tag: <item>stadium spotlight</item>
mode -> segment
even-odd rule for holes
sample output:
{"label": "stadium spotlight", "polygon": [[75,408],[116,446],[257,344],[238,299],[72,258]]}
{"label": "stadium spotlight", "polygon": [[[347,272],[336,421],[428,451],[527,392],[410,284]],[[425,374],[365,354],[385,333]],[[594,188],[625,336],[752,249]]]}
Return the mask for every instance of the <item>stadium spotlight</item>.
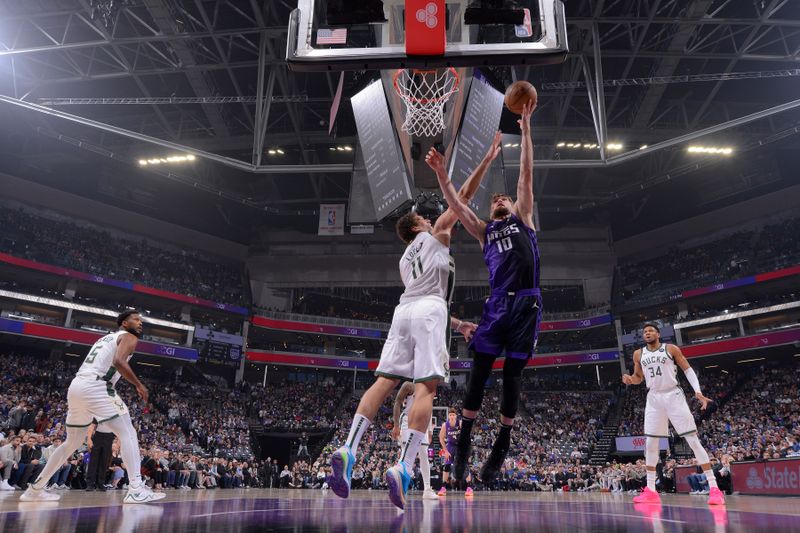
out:
{"label": "stadium spotlight", "polygon": [[687,148],[687,152],[695,154],[701,154],[724,155],[731,155],[733,152],[733,148],[729,147],[716,147],[698,146],[694,145]]}
{"label": "stadium spotlight", "polygon": [[189,154],[190,155],[171,155],[164,157],[153,158],[145,159],[141,159],[137,161],[140,166],[154,165],[158,165],[164,163],[180,163],[188,161],[193,161],[197,158],[193,155]]}

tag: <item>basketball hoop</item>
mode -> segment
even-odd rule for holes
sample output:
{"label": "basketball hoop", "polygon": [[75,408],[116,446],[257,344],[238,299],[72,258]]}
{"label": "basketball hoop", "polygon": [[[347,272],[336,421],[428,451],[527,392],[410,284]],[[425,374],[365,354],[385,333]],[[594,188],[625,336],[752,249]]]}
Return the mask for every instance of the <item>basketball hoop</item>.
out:
{"label": "basketball hoop", "polygon": [[402,130],[415,136],[433,137],[442,131],[445,127],[443,110],[444,105],[453,94],[458,91],[460,77],[453,67],[440,70],[399,69],[394,76],[394,86],[395,90],[405,103],[406,111],[405,120],[402,126]]}

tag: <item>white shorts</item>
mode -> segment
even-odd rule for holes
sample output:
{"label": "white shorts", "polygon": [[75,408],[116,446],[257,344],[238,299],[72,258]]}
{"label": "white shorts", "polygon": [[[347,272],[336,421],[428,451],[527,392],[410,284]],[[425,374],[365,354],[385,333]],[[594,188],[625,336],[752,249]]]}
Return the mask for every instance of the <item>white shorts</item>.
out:
{"label": "white shorts", "polygon": [[92,379],[88,377],[75,377],[68,388],[67,399],[68,406],[66,420],[66,427],[88,427],[95,420],[100,423],[128,414],[129,410],[124,402],[117,394],[109,382],[102,380]]}
{"label": "white shorts", "polygon": [[682,436],[697,431],[694,418],[686,401],[684,393],[679,387],[665,391],[650,391],[647,395],[644,423],[644,432],[646,436],[657,437],[668,437],[668,423],[672,423],[678,435]]}
{"label": "white shorts", "polygon": [[442,298],[430,296],[399,304],[395,309],[390,329],[375,374],[387,378],[412,380],[416,383],[437,379],[449,381],[449,353],[448,338],[450,321],[447,306]]}

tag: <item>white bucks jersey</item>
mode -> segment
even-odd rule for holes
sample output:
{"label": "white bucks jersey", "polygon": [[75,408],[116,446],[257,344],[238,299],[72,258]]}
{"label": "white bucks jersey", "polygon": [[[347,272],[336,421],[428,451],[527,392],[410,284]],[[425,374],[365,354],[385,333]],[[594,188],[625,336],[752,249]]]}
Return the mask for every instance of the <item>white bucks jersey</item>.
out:
{"label": "white bucks jersey", "polygon": [[[406,398],[404,407],[399,419],[401,431],[404,431],[408,429],[408,423],[410,412],[414,402],[414,395],[412,394]],[[428,432],[432,431],[433,427],[432,420],[429,422],[429,426],[427,429]],[[427,434],[424,440],[427,441]]]}
{"label": "white bucks jersey", "polygon": [[400,299],[401,302],[418,297],[431,296],[442,297],[449,307],[451,301],[455,278],[454,262],[450,254],[449,249],[428,232],[420,232],[408,246],[400,261],[399,268],[405,288],[404,292]]}
{"label": "white bucks jersey", "polygon": [[121,336],[128,332],[121,330],[114,333],[109,334],[101,338],[93,345],[83,363],[79,369],[76,375],[90,378],[94,377],[99,378],[107,382],[112,386],[117,382],[120,377],[116,369],[113,365],[114,356],[118,346],[118,341]]}
{"label": "white bucks jersey", "polygon": [[654,391],[666,391],[674,389],[678,386],[677,375],[677,367],[672,356],[668,353],[666,344],[662,344],[657,350],[651,352],[646,345],[644,346],[641,353],[640,362],[645,378],[648,389]]}

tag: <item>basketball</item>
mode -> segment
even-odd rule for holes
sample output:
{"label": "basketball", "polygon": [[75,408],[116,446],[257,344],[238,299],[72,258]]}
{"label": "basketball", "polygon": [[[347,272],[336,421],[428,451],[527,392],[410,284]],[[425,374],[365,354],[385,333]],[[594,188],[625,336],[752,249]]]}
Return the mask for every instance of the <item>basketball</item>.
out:
{"label": "basketball", "polygon": [[505,105],[511,112],[516,114],[521,115],[525,104],[531,100],[534,104],[537,102],[538,96],[536,89],[532,84],[524,80],[520,80],[509,86],[506,90],[504,99]]}

